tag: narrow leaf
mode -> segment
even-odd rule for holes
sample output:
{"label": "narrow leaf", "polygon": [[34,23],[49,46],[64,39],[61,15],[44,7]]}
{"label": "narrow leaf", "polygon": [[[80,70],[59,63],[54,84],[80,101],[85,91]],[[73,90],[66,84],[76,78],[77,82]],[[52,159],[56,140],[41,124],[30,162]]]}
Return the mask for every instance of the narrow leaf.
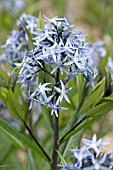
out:
{"label": "narrow leaf", "polygon": [[7,74],[7,73],[0,69],[0,77],[6,84],[7,85],[8,85],[9,77]]}
{"label": "narrow leaf", "polygon": [[10,87],[8,94],[7,105],[7,106],[10,113],[17,118],[22,121],[24,119],[25,113],[25,112],[22,106],[15,95],[12,91]]}
{"label": "narrow leaf", "polygon": [[[20,71],[23,65],[23,63],[19,68],[15,68],[12,73],[9,80],[9,85],[11,85],[12,89],[13,93],[14,92],[16,84],[18,77]],[[16,72],[16,73],[15,74],[15,72]]]}
{"label": "narrow leaf", "polygon": [[92,116],[98,116],[98,117],[104,114],[109,112],[109,111],[113,110],[113,101],[110,101],[100,104],[93,108],[88,111],[86,115],[86,116],[90,117],[89,116],[91,117]]}
{"label": "narrow leaf", "polygon": [[[16,140],[18,140],[25,146],[26,146],[31,149],[35,151],[36,153],[37,151],[37,154],[44,158],[44,159],[48,161],[44,154],[43,154],[41,150],[35,142],[30,140],[29,138],[19,132],[15,129],[10,126],[10,125],[0,118],[0,126],[4,129],[4,133],[6,131],[7,134],[8,132],[10,136],[10,134],[16,138],[18,139]],[[1,131],[1,127],[0,129]]]}
{"label": "narrow leaf", "polygon": [[101,84],[100,83],[98,87],[97,85],[97,88],[92,91],[92,92],[86,99],[79,112],[78,115],[80,115],[87,111],[88,110],[90,106],[94,105],[94,103],[97,104],[95,103],[99,103],[97,102],[103,97],[104,83],[104,79],[103,81],[102,79]]}
{"label": "narrow leaf", "polygon": [[59,157],[60,157],[61,161],[62,164],[66,165],[67,164],[65,160],[61,154],[57,149],[56,152],[57,152]]}
{"label": "narrow leaf", "polygon": [[32,153],[30,149],[28,149],[28,170],[37,170],[34,159],[32,155]]}
{"label": "narrow leaf", "polygon": [[112,110],[113,110],[113,101],[109,101],[104,103],[103,103],[99,105],[98,105],[95,107],[89,110],[86,114],[87,117],[76,127],[71,130],[73,131],[71,131],[66,135],[62,138],[61,139],[60,143],[61,142],[62,143],[66,140],[68,139],[73,135],[86,128],[96,120],[97,120],[103,115],[107,113]]}
{"label": "narrow leaf", "polygon": [[8,95],[8,90],[6,88],[2,87],[0,87],[0,98],[6,105],[7,101]]}
{"label": "narrow leaf", "polygon": [[4,80],[0,77],[0,87],[8,88],[8,87]]}
{"label": "narrow leaf", "polygon": [[67,140],[72,136],[77,133],[83,130],[84,129],[85,129],[90,125],[97,120],[97,117],[95,117],[85,120],[77,127],[67,135],[62,139],[60,140],[60,144],[61,144]]}
{"label": "narrow leaf", "polygon": [[41,31],[43,29],[42,20],[41,12],[39,12],[38,23],[38,27]]}

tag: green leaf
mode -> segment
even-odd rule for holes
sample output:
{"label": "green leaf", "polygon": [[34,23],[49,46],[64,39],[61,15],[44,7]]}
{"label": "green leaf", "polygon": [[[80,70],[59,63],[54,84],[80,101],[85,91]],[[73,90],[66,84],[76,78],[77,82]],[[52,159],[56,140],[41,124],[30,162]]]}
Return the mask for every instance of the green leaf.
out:
{"label": "green leaf", "polygon": [[18,100],[14,93],[13,94],[11,87],[8,92],[7,105],[8,109],[11,114],[17,118],[22,121],[24,120],[25,113],[24,109]]}
{"label": "green leaf", "polygon": [[64,156],[67,161],[70,156],[69,151],[71,149],[72,149],[73,146],[76,147],[78,146],[81,138],[84,131],[85,130],[82,130],[80,131],[69,138],[67,145],[65,148],[63,155],[63,158]]}
{"label": "green leaf", "polygon": [[[18,77],[20,71],[23,65],[23,63],[19,68],[15,68],[11,74],[9,81],[9,85],[11,86],[13,92],[14,92],[16,84]],[[16,72],[16,73],[15,74],[15,72]]]}
{"label": "green leaf", "polygon": [[104,86],[105,80],[103,79],[102,81],[98,83],[98,84],[93,90],[91,94],[89,95],[88,96],[84,102],[84,103],[81,108],[78,114],[79,116],[87,111],[89,108],[90,107],[94,105],[99,102],[99,100],[103,97],[104,93],[103,90],[104,92],[104,88],[105,84]]}
{"label": "green leaf", "polygon": [[0,87],[8,88],[8,87],[4,80],[0,77]]}
{"label": "green leaf", "polygon": [[64,150],[63,157],[65,157],[67,151],[69,151],[69,148],[73,138],[73,136],[71,136],[67,144],[67,145]]}
{"label": "green leaf", "polygon": [[57,152],[59,157],[60,157],[61,161],[61,165],[62,164],[66,165],[67,164],[65,160],[61,154],[57,149],[56,152]]}
{"label": "green leaf", "polygon": [[7,73],[0,69],[0,79],[1,79],[6,83],[4,84],[8,85],[9,77],[7,74]]}
{"label": "green leaf", "polygon": [[48,129],[49,134],[53,135],[53,131],[52,131],[50,122],[49,115],[50,114],[48,109],[47,108],[42,106],[41,109],[42,109],[42,113],[44,120],[46,124],[45,124],[47,131]]}
{"label": "green leaf", "polygon": [[98,116],[98,117],[104,114],[109,112],[109,111],[113,110],[113,101],[109,101],[98,105],[95,107],[91,109],[87,112],[86,116],[90,117],[95,116],[95,117]]}
{"label": "green leaf", "polygon": [[93,108],[89,110],[86,114],[86,118],[84,119],[83,120],[77,127],[73,128],[73,130],[68,133],[63,139],[63,141],[61,138],[61,143],[62,143],[73,135],[86,128],[96,120],[98,120],[100,117],[101,116],[107,113],[112,110],[113,110],[113,101],[110,101],[100,104]]}
{"label": "green leaf", "polygon": [[77,127],[67,135],[62,139],[64,140],[60,140],[60,144],[61,144],[67,140],[72,136],[77,133],[83,130],[83,129],[87,129],[86,128],[97,120],[97,117],[94,117],[90,118],[86,120],[86,119]]}
{"label": "green leaf", "polygon": [[[15,129],[10,126],[10,125],[0,118],[0,128],[1,126],[4,130],[4,134],[6,131],[6,134],[10,133],[8,134],[11,135],[11,139],[13,135],[14,137],[15,138],[21,143],[25,146],[26,146],[31,149],[35,151],[39,155],[43,158],[48,161],[44,154],[43,154],[41,150],[38,146],[39,145],[35,145],[37,144],[32,140],[32,141],[27,137],[19,132]],[[0,129],[1,131],[1,127]]]}
{"label": "green leaf", "polygon": [[30,149],[28,149],[28,170],[37,170],[34,159],[32,153]]}
{"label": "green leaf", "polygon": [[42,20],[41,12],[39,12],[38,23],[38,27],[41,31],[43,29]]}
{"label": "green leaf", "polygon": [[5,134],[9,140],[11,140],[15,145],[21,147],[19,148],[23,148],[23,146],[21,142],[14,136],[7,131],[1,126],[0,125],[0,129],[1,133]]}
{"label": "green leaf", "polygon": [[6,105],[7,101],[8,93],[8,89],[4,88],[5,87],[0,87],[0,98]]}
{"label": "green leaf", "polygon": [[113,94],[110,95],[110,96],[102,98],[108,100],[113,100]]}

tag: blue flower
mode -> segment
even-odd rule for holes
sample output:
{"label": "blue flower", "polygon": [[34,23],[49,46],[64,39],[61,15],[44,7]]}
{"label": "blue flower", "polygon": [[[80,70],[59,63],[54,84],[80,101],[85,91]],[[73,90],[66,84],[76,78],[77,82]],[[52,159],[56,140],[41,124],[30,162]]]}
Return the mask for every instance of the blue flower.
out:
{"label": "blue flower", "polygon": [[25,39],[25,37],[23,33],[24,32],[20,32],[16,30],[13,30],[11,33],[11,34],[4,45],[2,45],[2,48],[5,48],[5,53],[3,54],[4,58],[4,61],[8,61],[10,65],[14,66],[14,63],[19,62],[21,62],[24,57],[28,54],[28,50],[27,47],[28,45]]}
{"label": "blue flower", "polygon": [[[85,145],[82,148],[78,149],[71,149],[70,151],[72,152],[74,160],[73,163],[69,164],[63,164],[65,165],[58,164],[58,167],[60,167],[64,170],[96,170],[108,170],[113,169],[113,153],[110,153],[106,154],[103,152],[99,151],[99,148],[101,148],[105,149],[102,144],[102,139],[97,140],[96,134],[94,134],[91,141],[86,139],[81,140],[83,141]],[[103,144],[107,144],[109,143],[105,143]]]}
{"label": "blue flower", "polygon": [[60,92],[60,103],[64,97],[65,99],[69,104],[70,102],[70,101],[66,94],[68,91],[72,89],[73,88],[65,88],[65,87],[62,81],[60,80],[61,85],[61,89],[57,87],[54,86],[54,87],[59,94]]}
{"label": "blue flower", "polygon": [[15,0],[1,0],[0,5],[0,9],[4,11],[9,11],[10,10],[15,12],[16,13],[17,13],[25,8],[25,5],[24,0],[17,0],[19,1]]}
{"label": "blue flower", "polygon": [[26,28],[29,32],[30,31],[31,34],[35,36],[37,34],[38,24],[38,18],[34,17],[35,16],[29,15],[24,13],[24,14],[21,15],[20,18],[17,22],[17,26],[18,26],[20,30],[24,30],[26,34]]}
{"label": "blue flower", "polygon": [[58,111],[61,110],[68,110],[68,108],[60,107],[60,97],[59,97],[56,102],[52,104],[51,102],[48,106],[50,108],[52,108],[51,113],[52,116],[53,114],[53,112],[56,116],[57,118],[58,116]]}
{"label": "blue flower", "polygon": [[82,139],[83,143],[84,143],[86,148],[89,149],[93,149],[98,155],[100,152],[99,148],[106,148],[102,145],[110,144],[108,143],[104,143],[103,144],[102,139],[99,139],[97,142],[97,137],[95,133],[92,138],[92,140],[84,139]]}

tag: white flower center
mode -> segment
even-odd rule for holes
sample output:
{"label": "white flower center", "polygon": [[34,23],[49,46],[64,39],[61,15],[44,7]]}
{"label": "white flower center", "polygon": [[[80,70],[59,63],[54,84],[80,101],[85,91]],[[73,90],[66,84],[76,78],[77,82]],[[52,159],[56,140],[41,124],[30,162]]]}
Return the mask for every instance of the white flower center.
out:
{"label": "white flower center", "polygon": [[99,170],[100,168],[100,166],[97,162],[95,165],[95,170]]}

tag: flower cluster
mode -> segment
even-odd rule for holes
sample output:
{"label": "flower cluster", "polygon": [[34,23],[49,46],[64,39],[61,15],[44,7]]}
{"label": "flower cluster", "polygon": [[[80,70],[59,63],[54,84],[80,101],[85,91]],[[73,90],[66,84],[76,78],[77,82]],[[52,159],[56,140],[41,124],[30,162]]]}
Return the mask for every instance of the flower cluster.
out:
{"label": "flower cluster", "polygon": [[22,0],[17,0],[19,1],[15,0],[2,0],[0,3],[0,9],[6,11],[10,10],[16,13],[20,12],[19,11],[24,9],[25,7],[24,1]]}
{"label": "flower cluster", "polygon": [[102,139],[97,140],[96,134],[94,134],[92,140],[83,139],[84,146],[80,149],[71,149],[72,155],[73,153],[74,163],[71,165],[59,165],[57,166],[62,168],[62,170],[94,170],[109,170],[113,169],[113,153],[105,154],[103,154],[105,153],[100,151],[100,148],[105,149],[104,145],[109,144],[108,142],[103,144]]}
{"label": "flower cluster", "polygon": [[25,14],[22,14],[20,18],[17,22],[17,26],[19,27],[19,30],[24,30],[26,34],[26,29],[33,35],[35,36],[37,34],[38,24],[38,18],[35,17],[31,15],[28,15],[24,13]]}
{"label": "flower cluster", "polygon": [[10,35],[5,44],[6,45],[2,45],[2,48],[5,48],[5,53],[1,56],[0,61],[1,63],[5,61],[8,61],[11,66],[14,66],[14,63],[17,62],[21,62],[23,58],[28,52],[27,47],[26,49],[27,43],[25,40],[25,37],[23,32],[19,32],[18,30],[13,30],[11,33],[11,37]]}
{"label": "flower cluster", "polygon": [[[63,98],[65,98],[65,100],[69,103],[70,103],[69,99],[66,94],[70,89],[71,91],[71,88],[65,88],[65,87],[62,81],[60,79],[61,88],[59,88],[55,86],[52,87],[54,88],[50,88],[46,86],[51,85],[51,83],[46,83],[42,84],[40,83],[38,87],[35,91],[31,92],[31,90],[29,90],[28,95],[29,97],[27,98],[31,101],[29,109],[31,109],[32,105],[32,101],[35,101],[41,104],[42,104],[48,108],[51,108],[51,116],[54,113],[58,118],[58,110],[66,110],[69,108],[60,107],[60,104]],[[60,94],[59,95],[59,96],[57,100],[56,101],[56,96],[55,92]]]}
{"label": "flower cluster", "polygon": [[8,38],[5,44],[5,45],[2,46],[2,48],[5,48],[5,52],[0,58],[0,63],[5,62],[3,61],[8,61],[11,66],[15,66],[13,65],[18,62],[20,63],[27,54],[28,56],[29,50],[28,36],[25,29],[26,26],[26,30],[27,28],[29,32],[33,35],[35,34],[35,31],[37,27],[38,19],[30,15],[23,14],[20,18],[20,19],[17,23],[17,25],[19,29],[20,30],[14,30],[12,31],[10,36]]}
{"label": "flower cluster", "polygon": [[[58,110],[67,110],[67,108],[61,107],[60,104],[63,98],[69,103],[71,103],[70,102],[66,94],[72,88],[66,88],[65,86],[68,81],[76,75],[79,74],[83,74],[86,79],[88,80],[91,85],[93,85],[93,78],[91,69],[88,63],[89,53],[89,49],[84,36],[80,31],[74,29],[72,25],[71,25],[67,22],[66,18],[62,18],[54,17],[51,19],[45,17],[45,22],[47,22],[44,27],[43,30],[38,30],[37,32],[37,36],[33,38],[35,47],[31,52],[30,54],[26,56],[23,60],[23,66],[20,72],[19,76],[22,80],[23,85],[29,82],[29,83],[32,82],[39,72],[42,71],[48,74],[53,78],[56,83],[57,84],[53,85],[48,82],[40,82],[39,86],[38,87],[37,86],[35,91],[33,91],[29,89],[28,98],[30,101],[31,99],[30,109],[32,106],[32,101],[35,101],[46,106],[47,108],[51,108],[51,114],[55,113],[56,116],[58,116]],[[60,75],[58,82],[56,82],[56,76],[59,71]],[[63,80],[63,75],[64,74],[68,77],[64,79]],[[24,14],[22,18],[23,22],[24,20]],[[51,85],[51,88],[46,87]],[[21,27],[21,22],[20,24],[20,29]],[[27,20],[26,23],[28,23]]]}
{"label": "flower cluster", "polygon": [[[39,56],[44,54],[45,58],[42,57],[41,59],[46,63],[44,64],[50,64],[52,65],[52,69],[51,74],[52,74],[59,69],[61,72],[62,75],[64,71],[65,72],[70,75],[81,73],[85,74],[89,74],[90,72],[87,63],[88,54],[88,50],[87,45],[85,41],[85,38],[82,33],[76,30],[72,28],[74,27],[70,25],[65,18],[59,18],[55,17],[51,19],[51,20],[47,18],[46,19],[48,22],[49,23],[45,26],[45,30],[42,30],[44,31],[40,33],[40,37],[37,37],[35,43],[36,47],[39,43],[39,45],[42,49],[42,54],[39,54]],[[34,50],[34,55],[37,54],[37,47]],[[45,42],[44,44],[42,43]],[[49,50],[49,55],[48,53]]]}
{"label": "flower cluster", "polygon": [[[48,22],[44,27],[45,28],[41,31],[37,32],[38,36],[33,39],[35,40],[34,45],[36,46],[32,51],[31,56],[31,60],[35,60],[35,65],[38,66],[44,67],[45,66],[49,66],[51,71],[50,74],[53,74],[59,70],[63,76],[64,71],[68,76],[73,76],[77,74],[83,74],[89,81],[92,77],[91,75],[92,73],[87,60],[89,56],[87,44],[85,41],[85,38],[82,32],[75,30],[72,25],[69,24],[65,18],[62,18],[54,17],[51,19],[49,19],[45,17],[45,21]],[[28,60],[30,61],[26,63],[28,65],[32,61]]]}
{"label": "flower cluster", "polygon": [[93,43],[89,43],[88,45],[89,49],[91,55],[89,56],[91,56],[88,61],[89,63],[92,67],[93,68],[95,68],[97,73],[99,72],[98,67],[99,69],[99,65],[101,61],[106,55],[106,51],[103,46],[104,46],[104,42],[100,40],[98,41]]}

